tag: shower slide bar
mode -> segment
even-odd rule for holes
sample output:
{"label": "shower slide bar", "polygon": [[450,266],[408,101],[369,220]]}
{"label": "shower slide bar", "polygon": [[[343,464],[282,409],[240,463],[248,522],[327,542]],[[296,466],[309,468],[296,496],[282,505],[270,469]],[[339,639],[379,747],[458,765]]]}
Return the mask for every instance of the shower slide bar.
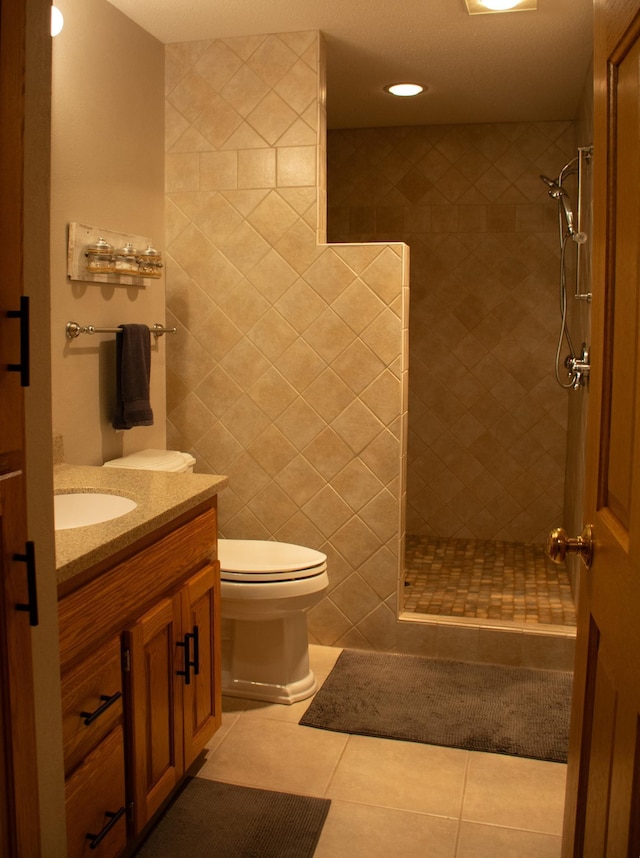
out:
{"label": "shower slide bar", "polygon": [[[92,335],[98,333],[117,333],[121,327],[98,327],[91,325],[84,326],[70,320],[65,327],[66,337],[69,339],[77,338],[80,334],[88,334]],[[155,323],[149,331],[157,338],[167,333],[171,333],[175,334],[178,328],[167,328],[159,323]]]}
{"label": "shower slide bar", "polygon": [[582,246],[585,242],[586,236],[582,229],[582,199],[584,190],[583,185],[583,177],[584,163],[589,164],[593,154],[593,146],[587,146],[585,147],[578,147],[578,187],[577,210],[577,235],[573,237],[577,244],[576,253],[575,288],[574,298],[578,300],[585,300],[590,302],[592,298],[592,292],[582,292],[580,288],[581,278],[581,256]]}

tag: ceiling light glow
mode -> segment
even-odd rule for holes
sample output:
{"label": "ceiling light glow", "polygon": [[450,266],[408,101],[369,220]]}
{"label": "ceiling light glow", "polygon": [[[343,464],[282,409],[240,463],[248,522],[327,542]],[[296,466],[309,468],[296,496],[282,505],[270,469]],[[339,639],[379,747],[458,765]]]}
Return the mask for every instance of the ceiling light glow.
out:
{"label": "ceiling light glow", "polygon": [[413,83],[400,83],[396,84],[392,84],[384,87],[384,90],[396,96],[403,97],[409,97],[417,95],[424,91],[425,87],[421,85]]}
{"label": "ceiling light glow", "polygon": [[51,36],[54,37],[58,35],[63,28],[64,22],[63,16],[59,9],[55,6],[51,6]]}
{"label": "ceiling light glow", "polygon": [[533,11],[537,9],[537,0],[466,0],[467,9],[470,15],[512,12],[527,11]]}
{"label": "ceiling light glow", "polygon": [[513,8],[519,5],[520,0],[482,0],[482,4],[488,9],[494,11],[505,11]]}

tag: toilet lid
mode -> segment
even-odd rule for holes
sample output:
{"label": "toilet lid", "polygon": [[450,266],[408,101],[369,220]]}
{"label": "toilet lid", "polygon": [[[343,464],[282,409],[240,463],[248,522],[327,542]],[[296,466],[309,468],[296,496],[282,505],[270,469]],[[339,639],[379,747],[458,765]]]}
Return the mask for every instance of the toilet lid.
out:
{"label": "toilet lid", "polygon": [[181,472],[194,465],[196,460],[190,454],[178,451],[151,449],[146,449],[132,454],[105,462],[103,467],[123,468],[171,472]]}
{"label": "toilet lid", "polygon": [[275,580],[281,577],[288,579],[318,574],[326,569],[326,555],[313,549],[292,544],[272,541],[253,540],[218,539],[218,554],[223,578],[232,578],[236,580]]}

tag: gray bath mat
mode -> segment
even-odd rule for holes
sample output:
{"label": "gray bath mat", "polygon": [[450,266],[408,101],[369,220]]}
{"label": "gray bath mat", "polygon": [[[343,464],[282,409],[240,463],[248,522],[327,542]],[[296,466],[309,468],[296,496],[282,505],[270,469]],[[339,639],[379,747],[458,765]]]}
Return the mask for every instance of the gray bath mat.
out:
{"label": "gray bath mat", "polygon": [[572,674],[565,672],[469,663],[404,655],[343,650],[332,671],[300,721],[302,725],[333,731],[395,739],[560,762],[566,762],[571,701]]}
{"label": "gray bath mat", "polygon": [[179,794],[136,854],[136,858],[214,858],[312,858],[330,805],[330,800],[237,786],[201,778],[192,778]]}

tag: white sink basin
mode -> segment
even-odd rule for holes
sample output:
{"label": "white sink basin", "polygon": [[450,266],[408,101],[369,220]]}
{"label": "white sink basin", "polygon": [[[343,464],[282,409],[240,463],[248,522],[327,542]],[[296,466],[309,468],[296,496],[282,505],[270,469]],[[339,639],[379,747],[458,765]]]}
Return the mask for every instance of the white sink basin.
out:
{"label": "white sink basin", "polygon": [[85,492],[54,494],[54,508],[55,530],[70,529],[105,522],[122,516],[136,508],[137,502],[122,496],[110,494]]}

